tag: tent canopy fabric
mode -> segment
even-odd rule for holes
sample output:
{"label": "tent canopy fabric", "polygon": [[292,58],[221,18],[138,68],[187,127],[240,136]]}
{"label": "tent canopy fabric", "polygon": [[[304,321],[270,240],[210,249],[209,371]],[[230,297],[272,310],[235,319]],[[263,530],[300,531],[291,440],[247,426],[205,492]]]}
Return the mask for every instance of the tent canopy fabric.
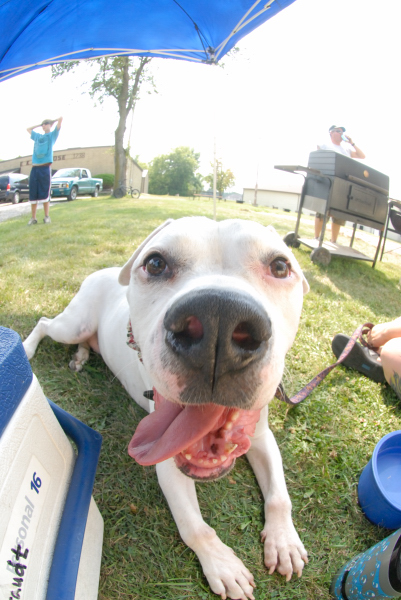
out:
{"label": "tent canopy fabric", "polygon": [[110,55],[135,55],[182,59],[198,62],[216,63],[243,37],[296,0],[117,0],[113,2],[109,0],[0,0],[0,20],[1,26],[0,49],[0,81],[10,78],[21,73],[68,60],[95,58]]}

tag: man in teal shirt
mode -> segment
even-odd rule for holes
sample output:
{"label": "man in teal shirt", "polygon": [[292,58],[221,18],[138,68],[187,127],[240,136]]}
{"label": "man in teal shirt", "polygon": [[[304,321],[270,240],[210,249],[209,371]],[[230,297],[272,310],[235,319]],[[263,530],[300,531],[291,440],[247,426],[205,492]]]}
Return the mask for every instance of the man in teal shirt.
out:
{"label": "man in teal shirt", "polygon": [[[49,215],[51,176],[51,167],[53,160],[53,146],[57,139],[63,118],[61,117],[55,120],[46,119],[39,125],[33,126],[27,129],[30,136],[34,143],[34,148],[32,160],[32,167],[29,179],[29,197],[32,216],[28,224],[31,225],[37,224],[36,214],[38,203],[43,203],[45,216],[44,223],[47,224],[51,222]],[[42,127],[44,134],[32,131],[38,127]],[[57,121],[57,125],[52,131],[51,128]]]}

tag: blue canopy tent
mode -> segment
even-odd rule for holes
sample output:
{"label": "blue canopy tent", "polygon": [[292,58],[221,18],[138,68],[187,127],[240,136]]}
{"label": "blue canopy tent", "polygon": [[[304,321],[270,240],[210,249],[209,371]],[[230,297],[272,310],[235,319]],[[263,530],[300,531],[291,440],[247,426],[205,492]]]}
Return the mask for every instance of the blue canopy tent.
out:
{"label": "blue canopy tent", "polygon": [[0,5],[0,20],[2,32],[0,42],[0,81],[25,72],[64,61],[93,58],[110,55],[137,55],[179,59],[208,63],[216,63],[243,37],[293,2],[294,0],[120,0],[113,2],[105,0],[4,0]]}

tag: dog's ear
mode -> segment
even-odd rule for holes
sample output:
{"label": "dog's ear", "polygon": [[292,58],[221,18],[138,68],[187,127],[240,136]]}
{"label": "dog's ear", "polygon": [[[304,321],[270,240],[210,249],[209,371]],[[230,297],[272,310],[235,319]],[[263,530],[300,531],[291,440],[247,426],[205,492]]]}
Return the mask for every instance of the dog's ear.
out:
{"label": "dog's ear", "polygon": [[304,295],[310,291],[310,287],[308,282],[302,272],[302,277],[303,291]]}
{"label": "dog's ear", "polygon": [[278,232],[276,230],[272,225],[268,225],[267,227],[266,225],[266,230],[270,233],[272,233],[278,236],[279,236]]}
{"label": "dog's ear", "polygon": [[137,257],[142,250],[152,238],[168,225],[173,222],[173,219],[168,219],[158,227],[142,242],[128,261],[122,268],[119,275],[118,281],[122,286],[128,286],[129,284],[131,273],[131,269],[134,262]]}

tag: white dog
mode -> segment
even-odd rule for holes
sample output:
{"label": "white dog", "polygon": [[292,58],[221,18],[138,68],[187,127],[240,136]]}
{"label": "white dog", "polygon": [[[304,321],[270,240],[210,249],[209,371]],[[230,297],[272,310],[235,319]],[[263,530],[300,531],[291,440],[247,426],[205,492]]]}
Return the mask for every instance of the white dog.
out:
{"label": "white dog", "polygon": [[[282,378],[285,357],[296,335],[303,301],[308,285],[293,254],[273,229],[250,221],[230,220],[217,223],[201,216],[166,221],[142,243],[122,269],[109,268],[90,275],[64,312],[53,319],[42,318],[24,343],[28,359],[32,357],[40,340],[46,335],[61,343],[80,345],[70,367],[79,371],[88,358],[90,347],[101,354],[106,363],[139,405],[151,413],[141,421],[129,446],[129,453],[142,465],[155,464],[159,481],[183,540],[198,556],[211,589],[223,599],[253,599],[254,577],[231,549],[221,542],[214,530],[203,521],[196,496],[195,481],[217,479],[232,469],[236,457],[245,453],[255,473],[265,500],[265,524],[262,533],[265,563],[271,574],[276,569],[289,580],[294,572],[301,576],[307,554],[292,523],[291,504],[286,488],[280,452],[267,423],[268,406]],[[143,396],[144,392],[153,389],[155,402]]]}

